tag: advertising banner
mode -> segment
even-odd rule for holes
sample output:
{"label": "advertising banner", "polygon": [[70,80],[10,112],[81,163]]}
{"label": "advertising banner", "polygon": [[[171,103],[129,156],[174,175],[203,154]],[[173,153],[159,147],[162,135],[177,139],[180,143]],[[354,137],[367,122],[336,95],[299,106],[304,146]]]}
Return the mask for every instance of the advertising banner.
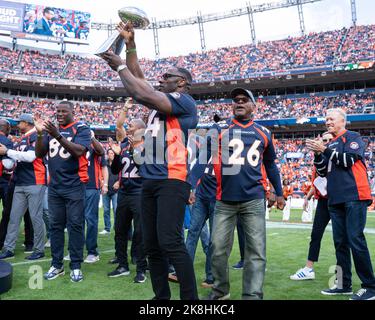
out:
{"label": "advertising banner", "polygon": [[25,4],[10,2],[4,1],[0,1],[0,30],[19,31],[23,31],[23,21],[25,9]]}

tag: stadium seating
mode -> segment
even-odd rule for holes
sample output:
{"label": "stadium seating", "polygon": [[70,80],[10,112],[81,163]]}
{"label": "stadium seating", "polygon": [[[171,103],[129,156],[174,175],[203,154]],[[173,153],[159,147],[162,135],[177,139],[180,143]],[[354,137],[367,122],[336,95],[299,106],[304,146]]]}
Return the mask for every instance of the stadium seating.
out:
{"label": "stadium seating", "polygon": [[[374,50],[375,40],[375,25],[366,25],[325,32],[312,33],[299,37],[291,37],[281,40],[260,42],[255,46],[250,44],[237,47],[229,47],[212,50],[202,53],[191,53],[185,56],[169,57],[157,60],[141,59],[140,63],[147,79],[157,81],[161,74],[167,70],[170,65],[177,65],[191,70],[195,82],[202,82],[245,78],[256,72],[277,71],[299,68],[313,67],[338,63],[353,63],[362,60],[374,60],[375,56]],[[101,81],[105,82],[119,80],[118,75],[110,69],[102,59],[70,55],[64,56],[38,53],[33,51],[15,52],[5,48],[0,48],[0,71],[10,73],[19,73],[36,76],[54,78]]]}

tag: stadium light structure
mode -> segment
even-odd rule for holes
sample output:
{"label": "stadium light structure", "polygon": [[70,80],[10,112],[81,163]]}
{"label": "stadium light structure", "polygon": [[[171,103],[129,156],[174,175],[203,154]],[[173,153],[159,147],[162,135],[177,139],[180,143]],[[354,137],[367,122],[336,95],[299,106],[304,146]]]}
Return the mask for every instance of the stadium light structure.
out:
{"label": "stadium light structure", "polygon": [[351,2],[351,6],[352,20],[353,26],[356,26],[357,19],[356,8],[356,1],[354,0],[350,0]]}
{"label": "stadium light structure", "polygon": [[[152,23],[146,28],[154,31],[155,53],[158,57],[160,53],[159,48],[157,30],[159,29],[198,24],[199,28],[202,50],[205,50],[206,46],[203,27],[204,23],[210,22],[247,15],[249,15],[249,19],[251,31],[252,42],[255,43],[255,27],[252,15],[256,13],[280,9],[296,6],[298,7],[299,18],[301,31],[303,34],[305,30],[302,7],[306,4],[313,3],[323,0],[286,0],[277,2],[267,3],[252,6],[248,2],[246,7],[233,9],[225,12],[217,13],[212,13],[203,15],[199,13],[195,16],[182,19],[173,19],[158,21],[157,23],[154,18]],[[92,21],[91,28],[97,30],[115,30],[117,24],[97,23]]]}

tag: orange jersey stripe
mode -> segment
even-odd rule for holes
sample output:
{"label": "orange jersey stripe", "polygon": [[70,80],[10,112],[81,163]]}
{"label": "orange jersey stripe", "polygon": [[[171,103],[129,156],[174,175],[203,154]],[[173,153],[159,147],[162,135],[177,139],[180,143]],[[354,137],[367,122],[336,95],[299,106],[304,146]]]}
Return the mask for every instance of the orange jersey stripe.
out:
{"label": "orange jersey stripe", "polygon": [[176,179],[186,181],[187,177],[187,160],[188,152],[186,147],[183,143],[182,131],[179,122],[177,118],[173,116],[167,116],[167,123],[166,121],[167,129],[166,137],[167,145],[167,152],[168,178],[171,179]]}
{"label": "orange jersey stripe", "polygon": [[89,181],[88,170],[88,159],[87,159],[85,154],[79,157],[79,167],[78,174],[80,178],[80,179],[83,183],[87,183]]}
{"label": "orange jersey stripe", "polygon": [[368,180],[367,175],[366,169],[363,163],[359,160],[355,162],[356,163],[352,166],[352,170],[357,188],[359,197],[359,200],[367,200],[372,199],[371,195],[371,191]]}
{"label": "orange jersey stripe", "polygon": [[265,149],[266,149],[268,145],[269,142],[267,136],[262,132],[263,131],[259,129],[255,127],[255,128],[263,138],[265,142],[264,150]]}
{"label": "orange jersey stripe", "polygon": [[45,185],[46,183],[46,169],[43,163],[43,162],[42,158],[36,158],[33,162],[34,171],[36,183],[38,185]]}

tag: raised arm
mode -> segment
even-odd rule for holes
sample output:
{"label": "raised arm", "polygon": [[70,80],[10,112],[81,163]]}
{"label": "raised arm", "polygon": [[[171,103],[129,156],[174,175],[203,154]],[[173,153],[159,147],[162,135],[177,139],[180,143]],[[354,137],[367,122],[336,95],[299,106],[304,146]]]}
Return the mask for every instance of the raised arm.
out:
{"label": "raised arm", "polygon": [[131,22],[126,23],[120,22],[117,28],[124,40],[126,45],[126,64],[132,74],[138,79],[145,80],[144,75],[139,63],[137,55],[136,48],[134,33],[134,29]]}
{"label": "raised arm", "polygon": [[[117,55],[111,52],[109,52],[104,54],[104,58],[108,63],[112,69],[119,72],[119,75],[123,84],[130,96],[140,103],[151,109],[155,109],[163,113],[168,114],[172,113],[172,104],[165,93],[157,91],[151,86],[147,82],[135,77],[125,65],[122,59]],[[119,71],[118,66],[123,66]]]}

